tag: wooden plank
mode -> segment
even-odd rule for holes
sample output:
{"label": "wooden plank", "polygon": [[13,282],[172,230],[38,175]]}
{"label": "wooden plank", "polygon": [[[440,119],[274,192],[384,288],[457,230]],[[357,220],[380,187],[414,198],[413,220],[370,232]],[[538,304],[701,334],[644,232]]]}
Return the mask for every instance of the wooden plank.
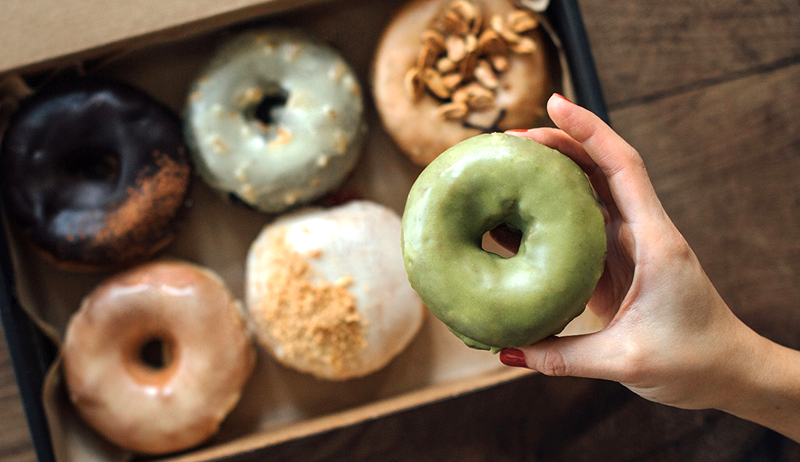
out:
{"label": "wooden plank", "polygon": [[800,184],[800,65],[795,65],[612,112],[612,121],[619,132],[641,152],[658,193],[669,214],[695,250],[709,275],[732,309],[765,334],[794,347],[800,346]]}
{"label": "wooden plank", "polygon": [[661,1],[627,1],[579,0],[607,101],[611,108],[678,93],[752,72],[757,72],[800,61],[800,3],[793,0],[737,0],[721,2],[699,2],[691,0]]}
{"label": "wooden plank", "polygon": [[4,462],[34,462],[36,458],[25,417],[5,339],[2,329],[0,329],[0,459]]}

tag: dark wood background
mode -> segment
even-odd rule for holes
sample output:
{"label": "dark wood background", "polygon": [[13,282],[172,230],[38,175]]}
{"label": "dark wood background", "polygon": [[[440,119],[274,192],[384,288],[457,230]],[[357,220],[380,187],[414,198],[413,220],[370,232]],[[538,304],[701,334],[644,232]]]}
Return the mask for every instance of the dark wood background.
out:
{"label": "dark wood background", "polygon": [[[733,310],[760,334],[797,349],[800,343],[800,0],[614,0],[579,0],[612,122],[617,131],[641,152],[664,206],[698,255],[710,277]],[[590,380],[533,376],[474,394],[328,434],[278,446],[255,456],[251,460],[293,460],[554,461],[800,461],[800,446],[758,426],[715,411],[682,411],[646,402],[617,384]],[[0,340],[0,462],[36,460],[34,454],[5,343]]]}

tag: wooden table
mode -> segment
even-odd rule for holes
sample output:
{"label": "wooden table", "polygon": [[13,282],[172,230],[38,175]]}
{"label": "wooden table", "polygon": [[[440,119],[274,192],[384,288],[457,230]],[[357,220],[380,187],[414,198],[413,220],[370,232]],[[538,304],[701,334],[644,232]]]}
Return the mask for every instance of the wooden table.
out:
{"label": "wooden table", "polygon": [[[668,213],[693,247],[715,285],[736,314],[761,334],[795,348],[800,348],[800,92],[800,3],[793,0],[706,1],[580,0],[613,127],[642,153],[657,191]],[[328,434],[278,446],[252,460],[475,460],[665,461],[682,460],[800,460],[800,446],[755,425],[715,411],[682,411],[646,402],[617,384],[580,379],[533,376],[485,391]],[[5,343],[0,341],[0,462],[35,460]]]}

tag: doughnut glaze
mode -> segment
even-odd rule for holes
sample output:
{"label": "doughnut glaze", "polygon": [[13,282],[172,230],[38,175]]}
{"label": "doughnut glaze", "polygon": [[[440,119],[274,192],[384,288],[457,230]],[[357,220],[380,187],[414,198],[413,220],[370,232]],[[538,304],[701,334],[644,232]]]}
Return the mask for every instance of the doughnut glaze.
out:
{"label": "doughnut glaze", "polygon": [[254,349],[242,315],[242,308],[219,277],[207,269],[184,262],[153,262],[112,277],[89,294],[68,324],[63,347],[63,371],[70,397],[82,418],[103,436],[116,445],[142,454],[163,454],[195,446],[214,434],[223,420],[238,401],[255,361]]}
{"label": "doughnut glaze", "polygon": [[295,31],[273,29],[244,33],[223,44],[191,89],[185,115],[186,130],[199,173],[210,185],[226,194],[231,194],[257,209],[267,212],[280,212],[292,206],[314,200],[340,184],[353,168],[358,157],[365,128],[360,85],[349,66],[336,51],[327,46],[317,43]]}
{"label": "doughnut glaze", "polygon": [[[525,138],[497,133],[473,137],[446,151],[425,169],[411,188],[403,217],[402,240],[403,255],[409,280],[430,310],[470,347],[491,350],[529,345],[563,330],[567,323],[583,311],[604,269],[606,246],[604,219],[590,184],[581,169],[565,155]],[[502,223],[522,232],[518,254],[506,259],[481,249],[481,237]]]}
{"label": "doughnut glaze", "polygon": [[3,137],[0,159],[0,178],[5,208],[11,222],[55,263],[70,268],[107,268],[144,260],[174,239],[179,214],[186,208],[191,169],[184,145],[180,120],[171,110],[154,101],[137,89],[109,81],[84,80],[43,91],[23,101]]}
{"label": "doughnut glaze", "polygon": [[383,367],[406,347],[418,331],[425,316],[420,299],[407,282],[400,250],[400,217],[386,207],[367,201],[355,201],[330,209],[308,209],[285,217],[266,227],[252,245],[248,255],[246,276],[248,309],[251,318],[258,327],[256,337],[278,361],[289,367],[329,380],[342,380],[366,375]]}

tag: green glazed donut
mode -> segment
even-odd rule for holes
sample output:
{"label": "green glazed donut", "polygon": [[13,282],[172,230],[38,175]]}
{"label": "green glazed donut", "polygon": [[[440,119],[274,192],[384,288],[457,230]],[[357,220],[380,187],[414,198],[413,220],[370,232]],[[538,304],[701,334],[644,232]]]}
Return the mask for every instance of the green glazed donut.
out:
{"label": "green glazed donut", "polygon": [[[496,133],[473,137],[450,148],[432,162],[420,175],[410,190],[402,222],[402,249],[409,281],[431,311],[470,347],[498,351],[503,348],[525,346],[557,333],[583,311],[603,271],[606,252],[604,218],[591,186],[581,169],[565,155],[525,138]],[[481,248],[482,235],[501,224],[520,230],[522,237],[518,253],[507,260]]]}

